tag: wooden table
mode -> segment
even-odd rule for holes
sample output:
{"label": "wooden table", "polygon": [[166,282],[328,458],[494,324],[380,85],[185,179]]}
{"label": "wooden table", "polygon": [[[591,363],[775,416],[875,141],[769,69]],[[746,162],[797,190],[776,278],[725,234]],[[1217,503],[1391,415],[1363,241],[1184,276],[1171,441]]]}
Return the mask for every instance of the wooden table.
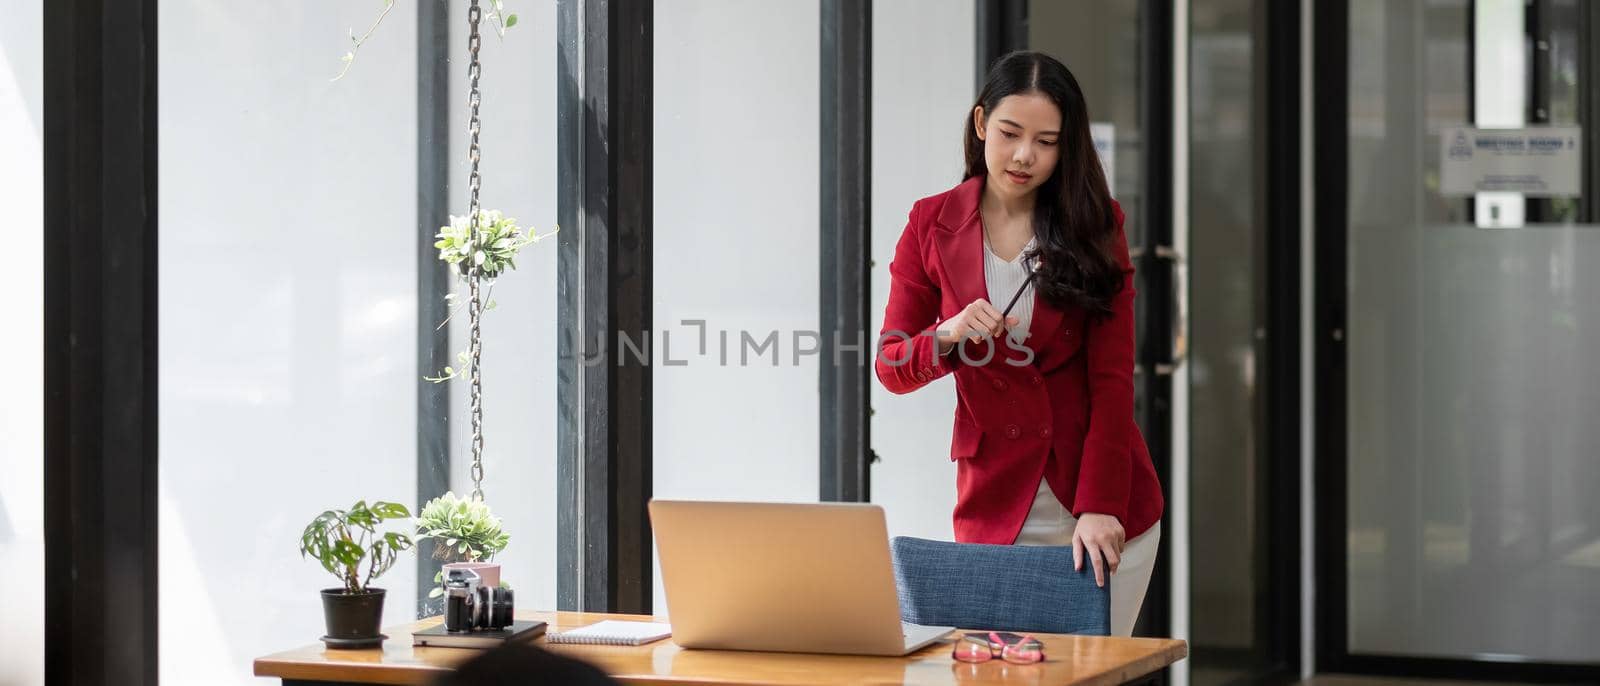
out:
{"label": "wooden table", "polygon": [[[997,660],[982,664],[959,663],[951,658],[952,637],[905,657],[872,657],[680,649],[670,639],[637,647],[547,645],[543,637],[536,641],[552,651],[592,663],[622,682],[632,684],[708,683],[713,684],[1064,684],[1085,685],[1120,684],[1141,679],[1187,656],[1186,642],[1169,639],[1117,638],[1064,635],[1037,635],[1045,643],[1046,662],[1034,665],[1013,665]],[[479,653],[464,649],[412,647],[410,633],[443,621],[437,617],[383,630],[390,637],[381,649],[327,650],[320,643],[255,659],[254,675],[281,678],[286,686],[306,684],[422,684]],[[546,621],[551,632],[562,632],[605,619],[648,621],[650,617],[584,613],[519,611],[516,618]]]}

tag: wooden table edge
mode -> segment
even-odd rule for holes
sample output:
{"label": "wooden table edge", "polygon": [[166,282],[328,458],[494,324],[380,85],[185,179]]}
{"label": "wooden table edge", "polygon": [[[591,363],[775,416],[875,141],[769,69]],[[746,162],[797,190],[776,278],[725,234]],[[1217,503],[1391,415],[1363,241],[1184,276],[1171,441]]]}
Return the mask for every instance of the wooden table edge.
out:
{"label": "wooden table edge", "polygon": [[[1183,639],[1139,637],[1143,640],[1158,641],[1162,644],[1158,650],[1127,664],[1117,666],[1089,677],[1079,684],[1086,686],[1110,686],[1145,677],[1188,657],[1188,643]],[[350,662],[339,664],[342,681],[392,685],[425,684],[452,669],[447,666],[415,663],[395,664]],[[329,679],[329,666],[325,663],[304,662],[290,657],[304,648],[300,648],[255,658],[252,663],[252,674],[257,677],[304,681],[319,681]],[[705,683],[703,678],[648,674],[612,675],[620,683],[672,685],[690,683]],[[409,637],[411,629],[443,620],[432,618],[392,628]],[[542,647],[547,645],[545,636],[536,641]],[[728,684],[743,683],[738,681],[719,682]]]}
{"label": "wooden table edge", "polygon": [[[331,683],[346,682],[397,685],[426,684],[437,676],[450,672],[450,668],[424,664],[378,664],[342,663],[336,668],[344,674]],[[255,677],[318,682],[329,681],[329,667],[324,663],[310,663],[279,659],[274,659],[276,654],[254,659],[252,666]]]}
{"label": "wooden table edge", "polygon": [[1162,638],[1158,639],[1164,643],[1162,650],[1136,661],[1103,673],[1109,680],[1092,679],[1086,686],[1111,685],[1122,684],[1151,675],[1188,657],[1188,642],[1181,639]]}

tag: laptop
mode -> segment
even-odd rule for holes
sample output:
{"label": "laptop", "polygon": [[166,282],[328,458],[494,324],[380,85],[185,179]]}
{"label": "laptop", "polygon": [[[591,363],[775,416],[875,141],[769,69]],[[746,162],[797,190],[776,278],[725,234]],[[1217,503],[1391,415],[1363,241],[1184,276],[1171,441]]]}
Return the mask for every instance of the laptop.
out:
{"label": "laptop", "polygon": [[649,504],[674,642],[685,648],[894,656],[909,654],[950,634],[954,628],[920,626],[901,622],[883,509],[873,504],[791,504],[653,500]]}

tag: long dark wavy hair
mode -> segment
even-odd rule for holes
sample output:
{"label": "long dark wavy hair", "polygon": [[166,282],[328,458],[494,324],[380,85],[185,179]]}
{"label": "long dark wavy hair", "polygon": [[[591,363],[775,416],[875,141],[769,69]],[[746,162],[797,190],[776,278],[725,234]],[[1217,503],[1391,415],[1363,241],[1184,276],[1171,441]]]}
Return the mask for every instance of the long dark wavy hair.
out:
{"label": "long dark wavy hair", "polygon": [[[1058,310],[1074,304],[1096,315],[1109,314],[1111,301],[1123,287],[1124,279],[1115,249],[1115,219],[1107,183],[1090,135],[1086,105],[1079,83],[1060,61],[1038,52],[1020,51],[1005,55],[994,63],[974,106],[982,105],[986,117],[991,116],[1001,101],[1011,95],[1038,93],[1053,101],[1062,114],[1058,165],[1039,188],[1032,217],[1037,246],[1027,254],[1029,262],[1042,264],[1035,279],[1036,294]],[[983,148],[970,107],[966,116],[964,180],[988,174]]]}

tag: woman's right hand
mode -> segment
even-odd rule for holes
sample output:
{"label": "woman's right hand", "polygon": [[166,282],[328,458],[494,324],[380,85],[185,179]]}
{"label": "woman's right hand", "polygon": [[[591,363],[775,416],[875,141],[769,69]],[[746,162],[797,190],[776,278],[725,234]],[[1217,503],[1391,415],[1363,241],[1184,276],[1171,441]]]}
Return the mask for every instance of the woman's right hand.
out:
{"label": "woman's right hand", "polygon": [[1015,316],[1004,316],[985,299],[979,299],[970,303],[959,313],[940,323],[937,337],[940,354],[946,353],[965,338],[999,337],[1007,327],[1016,325],[1021,321]]}

